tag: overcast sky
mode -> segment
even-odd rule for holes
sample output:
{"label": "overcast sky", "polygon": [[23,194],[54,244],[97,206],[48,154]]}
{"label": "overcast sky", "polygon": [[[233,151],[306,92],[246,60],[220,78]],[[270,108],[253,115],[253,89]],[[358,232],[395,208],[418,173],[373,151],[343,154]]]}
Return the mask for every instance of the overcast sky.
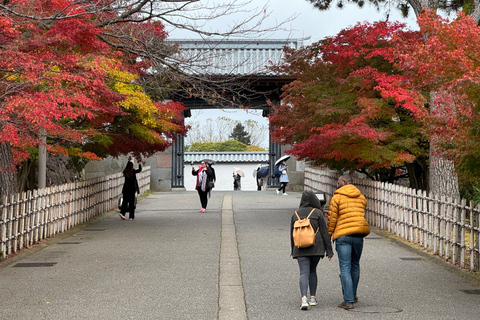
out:
{"label": "overcast sky", "polygon": [[[265,6],[268,6],[266,12],[268,17],[264,22],[262,26],[266,28],[273,27],[293,16],[297,16],[294,20],[283,25],[282,30],[272,33],[266,34],[264,37],[272,39],[285,38],[296,38],[311,37],[310,42],[318,41],[327,36],[331,36],[336,34],[341,30],[349,26],[355,25],[357,22],[385,20],[387,11],[390,11],[389,16],[389,21],[402,21],[412,28],[416,27],[415,18],[412,11],[411,17],[404,19],[401,15],[398,10],[390,6],[384,6],[381,12],[377,11],[367,2],[362,9],[353,4],[346,4],[343,9],[337,9],[333,3],[332,8],[326,11],[320,11],[314,8],[310,2],[305,0],[252,0],[246,8],[251,10],[258,11]],[[228,26],[233,24],[233,21],[239,21],[249,14],[247,13],[238,13],[238,14],[210,21],[206,26],[207,29],[212,30],[226,31]],[[198,36],[185,31],[167,28],[170,34],[170,38],[198,38]],[[201,0],[200,4],[210,5],[216,3],[228,3],[233,1],[237,3],[243,0]]]}
{"label": "overcast sky", "polygon": [[[267,28],[275,26],[291,17],[296,16],[294,20],[284,25],[282,30],[264,35],[263,39],[310,38],[303,43],[308,44],[336,34],[343,29],[354,25],[358,22],[373,22],[385,19],[388,8],[384,8],[380,13],[367,3],[361,9],[352,4],[345,5],[343,9],[338,9],[334,5],[327,11],[320,11],[314,8],[312,4],[305,0],[253,0],[248,7],[261,9],[264,5],[268,6],[267,11],[269,15],[263,26]],[[268,119],[261,117],[261,112],[240,110],[192,110],[192,117],[185,120],[187,124],[192,121],[203,121],[208,118],[215,119],[222,116],[243,121],[249,119],[255,120],[261,124],[268,125]],[[210,22],[206,27],[215,30],[226,31],[226,26],[233,23],[231,21],[243,19],[241,15],[232,16]],[[389,16],[389,21],[403,21],[411,28],[415,30],[416,24],[414,16],[407,18],[402,18],[398,10],[391,8]],[[200,37],[185,31],[168,29],[170,39],[191,39]],[[209,1],[201,0],[201,3],[228,3],[228,0],[219,0]]]}

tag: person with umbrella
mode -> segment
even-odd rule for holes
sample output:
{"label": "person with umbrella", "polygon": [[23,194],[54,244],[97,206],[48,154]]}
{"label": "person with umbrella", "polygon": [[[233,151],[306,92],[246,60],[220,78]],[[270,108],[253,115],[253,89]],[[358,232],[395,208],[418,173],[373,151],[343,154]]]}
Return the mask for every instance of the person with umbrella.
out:
{"label": "person with umbrella", "polygon": [[284,156],[282,157],[276,161],[276,165],[280,166],[278,168],[281,173],[279,180],[281,184],[280,188],[276,190],[276,194],[280,194],[281,191],[283,195],[289,195],[284,191],[286,191],[286,187],[289,182],[288,173],[288,167],[285,162],[285,161],[289,159],[290,156]]}
{"label": "person with umbrella", "polygon": [[196,170],[192,162],[192,175],[197,176],[195,188],[198,192],[202,208],[198,211],[202,213],[206,212],[206,209],[208,201],[208,197],[210,196],[210,192],[213,187],[215,179],[215,173],[210,163],[207,166],[207,160],[202,160],[200,165]]}
{"label": "person with umbrella", "polygon": [[240,191],[241,189],[241,177],[245,176],[244,175],[243,171],[239,168],[238,167],[234,167],[233,177],[234,179],[234,190],[236,191]]}
{"label": "person with umbrella", "polygon": [[257,183],[257,190],[260,191],[261,191],[264,184],[264,178],[268,176],[269,172],[269,166],[264,166],[258,165],[258,166],[255,173],[254,172],[254,177],[256,177]]}

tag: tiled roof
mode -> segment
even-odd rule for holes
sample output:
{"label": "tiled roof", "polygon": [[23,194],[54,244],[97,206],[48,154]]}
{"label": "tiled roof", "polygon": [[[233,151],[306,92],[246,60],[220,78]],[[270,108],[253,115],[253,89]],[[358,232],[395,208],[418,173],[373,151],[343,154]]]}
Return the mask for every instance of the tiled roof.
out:
{"label": "tiled roof", "polygon": [[192,160],[194,163],[198,163],[204,159],[208,159],[212,160],[216,163],[268,163],[269,159],[269,152],[185,152],[184,157],[184,162],[189,164]]}
{"label": "tiled roof", "polygon": [[180,44],[180,56],[175,58],[183,61],[182,65],[188,69],[187,72],[191,72],[214,75],[248,75],[252,74],[269,76],[274,75],[272,71],[268,70],[267,66],[277,65],[282,61],[283,55],[283,47],[299,48],[305,39],[291,39],[255,40],[178,40],[172,39],[167,42]]}

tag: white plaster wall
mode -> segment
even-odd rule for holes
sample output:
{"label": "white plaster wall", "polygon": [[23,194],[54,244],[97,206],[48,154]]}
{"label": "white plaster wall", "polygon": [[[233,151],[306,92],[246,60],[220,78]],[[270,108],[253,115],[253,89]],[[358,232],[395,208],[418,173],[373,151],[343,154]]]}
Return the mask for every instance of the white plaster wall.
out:
{"label": "white plaster wall", "polygon": [[[218,164],[214,165],[217,180],[216,182],[214,191],[234,191],[233,184],[233,167],[235,166],[241,168],[245,175],[241,180],[241,190],[246,191],[257,191],[257,186],[255,178],[253,176],[253,172],[256,171],[258,164],[232,164]],[[185,172],[184,185],[187,191],[193,191],[195,186],[196,177],[191,174],[191,167],[189,164],[185,166]],[[268,164],[262,164],[263,167]],[[198,164],[195,165],[198,167]]]}

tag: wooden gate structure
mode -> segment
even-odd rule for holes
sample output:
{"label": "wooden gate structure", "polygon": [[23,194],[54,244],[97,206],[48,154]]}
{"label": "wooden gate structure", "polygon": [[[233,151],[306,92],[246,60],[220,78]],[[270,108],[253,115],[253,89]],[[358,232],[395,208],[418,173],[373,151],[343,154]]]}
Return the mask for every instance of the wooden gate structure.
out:
{"label": "wooden gate structure", "polygon": [[[270,71],[267,67],[278,64],[283,60],[283,47],[299,48],[305,39],[277,40],[213,40],[209,41],[195,40],[169,40],[169,42],[178,44],[180,48],[180,54],[188,58],[202,56],[189,72],[194,72],[198,75],[202,74],[210,79],[215,79],[219,84],[223,81],[240,84],[236,87],[235,96],[235,104],[251,109],[261,109],[264,117],[268,116],[272,111],[267,102],[279,103],[281,98],[281,88],[294,79]],[[178,136],[172,151],[172,188],[184,188],[184,136]],[[230,106],[212,103],[201,98],[185,95],[183,91],[171,96],[172,100],[182,102],[187,109],[184,114],[186,118],[191,116],[190,110],[197,109],[226,109]],[[270,172],[273,172],[275,161],[282,156],[282,147],[270,139],[269,144],[270,160],[269,158]],[[267,182],[269,187],[278,186],[278,180],[270,177]]]}

